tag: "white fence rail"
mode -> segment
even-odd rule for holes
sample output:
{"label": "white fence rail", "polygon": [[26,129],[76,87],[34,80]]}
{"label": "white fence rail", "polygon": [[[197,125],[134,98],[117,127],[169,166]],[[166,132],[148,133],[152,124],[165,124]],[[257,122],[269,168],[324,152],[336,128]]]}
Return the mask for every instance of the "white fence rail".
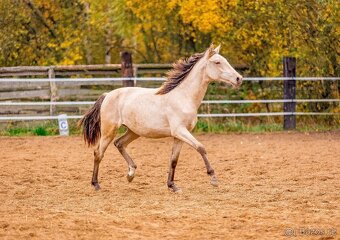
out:
{"label": "white fence rail", "polygon": [[[59,82],[104,82],[127,81],[164,81],[167,79],[164,77],[134,77],[130,78],[124,77],[119,77],[115,78],[51,78],[0,78],[0,83],[3,82],[52,82],[50,81]],[[307,81],[335,81],[340,80],[340,77],[293,77],[295,78],[289,77],[246,77],[242,79],[245,81],[282,81],[286,80]]]}
{"label": "white fence rail", "polygon": [[[332,113],[310,112],[307,113],[303,112],[270,112],[268,113],[241,113],[211,114],[198,114],[197,116],[202,118],[215,117],[244,117],[265,116],[284,116],[289,115],[293,116],[306,115],[340,115],[340,113]],[[57,120],[59,116],[21,116],[1,117],[0,115],[0,121],[13,121],[34,120]],[[83,116],[77,115],[70,115],[65,117],[65,118],[70,119],[79,119]]]}
{"label": "white fence rail", "polygon": [[[137,81],[163,81],[166,79],[162,77],[137,77],[129,78],[122,77],[118,78],[51,78],[53,79],[45,78],[0,78],[0,84],[4,82],[9,83],[22,82],[26,83],[43,82],[50,82],[52,81],[56,83],[61,82],[104,82],[113,82],[130,80]],[[269,103],[292,103],[315,102],[340,102],[340,99],[271,99],[267,100],[206,100],[202,101],[202,104],[224,104]],[[198,114],[198,117],[242,117],[265,116],[285,116],[289,115],[293,116],[300,115],[340,115],[340,113],[309,112],[308,112],[260,112],[256,113],[238,113],[204,114]],[[90,105],[94,104],[94,101],[79,101],[57,102],[53,101],[49,102],[16,102],[5,101],[0,102],[0,106],[56,106],[74,105],[72,106],[81,105]],[[296,77],[292,78],[288,77],[249,77],[244,79],[244,81],[282,81],[286,80],[307,81],[336,81],[340,80],[340,77]],[[58,119],[58,116],[0,116],[0,121],[10,121],[33,120],[51,120]],[[71,115],[66,117],[69,119],[78,119],[82,117],[78,115]]]}
{"label": "white fence rail", "polygon": [[[236,104],[257,103],[280,103],[293,102],[297,103],[310,102],[340,102],[340,99],[277,99],[275,100],[204,100],[203,99],[202,104]],[[0,106],[44,106],[57,105],[62,106],[71,105],[75,106],[76,105],[91,105],[95,103],[95,101],[72,101],[66,102],[68,101],[62,102],[8,102],[4,101],[6,102],[0,102]]]}

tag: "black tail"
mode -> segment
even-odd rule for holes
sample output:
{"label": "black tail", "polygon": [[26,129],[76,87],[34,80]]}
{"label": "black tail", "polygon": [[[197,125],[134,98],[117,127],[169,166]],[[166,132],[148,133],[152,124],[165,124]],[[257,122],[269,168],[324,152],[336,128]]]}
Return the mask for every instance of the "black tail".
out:
{"label": "black tail", "polygon": [[92,108],[87,111],[87,112],[82,119],[78,122],[78,126],[82,126],[83,128],[82,132],[84,139],[84,141],[89,145],[87,146],[95,145],[98,140],[100,136],[101,122],[100,115],[100,111],[102,103],[106,95],[102,94],[97,100]]}

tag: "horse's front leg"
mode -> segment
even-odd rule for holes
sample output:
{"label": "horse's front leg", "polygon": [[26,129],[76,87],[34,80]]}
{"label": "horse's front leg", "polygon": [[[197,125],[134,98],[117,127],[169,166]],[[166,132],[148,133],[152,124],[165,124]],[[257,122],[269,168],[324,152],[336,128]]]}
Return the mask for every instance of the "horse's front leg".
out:
{"label": "horse's front leg", "polygon": [[207,157],[207,153],[203,145],[197,140],[193,136],[185,127],[181,127],[183,128],[177,128],[176,132],[173,133],[174,137],[179,139],[188,144],[197,150],[201,155],[204,161],[206,167],[207,173],[211,178],[211,183],[214,187],[218,185],[218,181],[213,168],[212,167]]}
{"label": "horse's front leg", "polygon": [[174,192],[181,192],[181,190],[175,186],[174,180],[175,168],[176,168],[179,156],[183,143],[182,141],[176,138],[174,138],[174,142],[172,150],[172,152],[169,163],[169,171],[168,176],[167,185],[170,190]]}

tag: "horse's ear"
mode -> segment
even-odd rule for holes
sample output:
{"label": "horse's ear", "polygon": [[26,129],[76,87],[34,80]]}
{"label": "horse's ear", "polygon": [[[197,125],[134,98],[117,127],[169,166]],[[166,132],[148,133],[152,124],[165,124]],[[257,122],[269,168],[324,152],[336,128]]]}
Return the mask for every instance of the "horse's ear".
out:
{"label": "horse's ear", "polygon": [[221,45],[219,45],[214,49],[215,53],[219,54],[220,49]]}
{"label": "horse's ear", "polygon": [[214,45],[212,43],[210,46],[206,51],[205,55],[207,59],[208,59],[214,55],[216,53],[214,49]]}

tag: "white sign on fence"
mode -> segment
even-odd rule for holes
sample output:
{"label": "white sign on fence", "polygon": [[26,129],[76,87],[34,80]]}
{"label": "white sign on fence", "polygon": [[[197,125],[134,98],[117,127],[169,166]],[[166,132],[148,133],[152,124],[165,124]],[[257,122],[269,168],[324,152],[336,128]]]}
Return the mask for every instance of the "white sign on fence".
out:
{"label": "white sign on fence", "polygon": [[68,136],[69,134],[69,129],[67,119],[67,115],[65,114],[61,114],[63,115],[59,115],[58,118],[59,128],[59,132],[61,136]]}

